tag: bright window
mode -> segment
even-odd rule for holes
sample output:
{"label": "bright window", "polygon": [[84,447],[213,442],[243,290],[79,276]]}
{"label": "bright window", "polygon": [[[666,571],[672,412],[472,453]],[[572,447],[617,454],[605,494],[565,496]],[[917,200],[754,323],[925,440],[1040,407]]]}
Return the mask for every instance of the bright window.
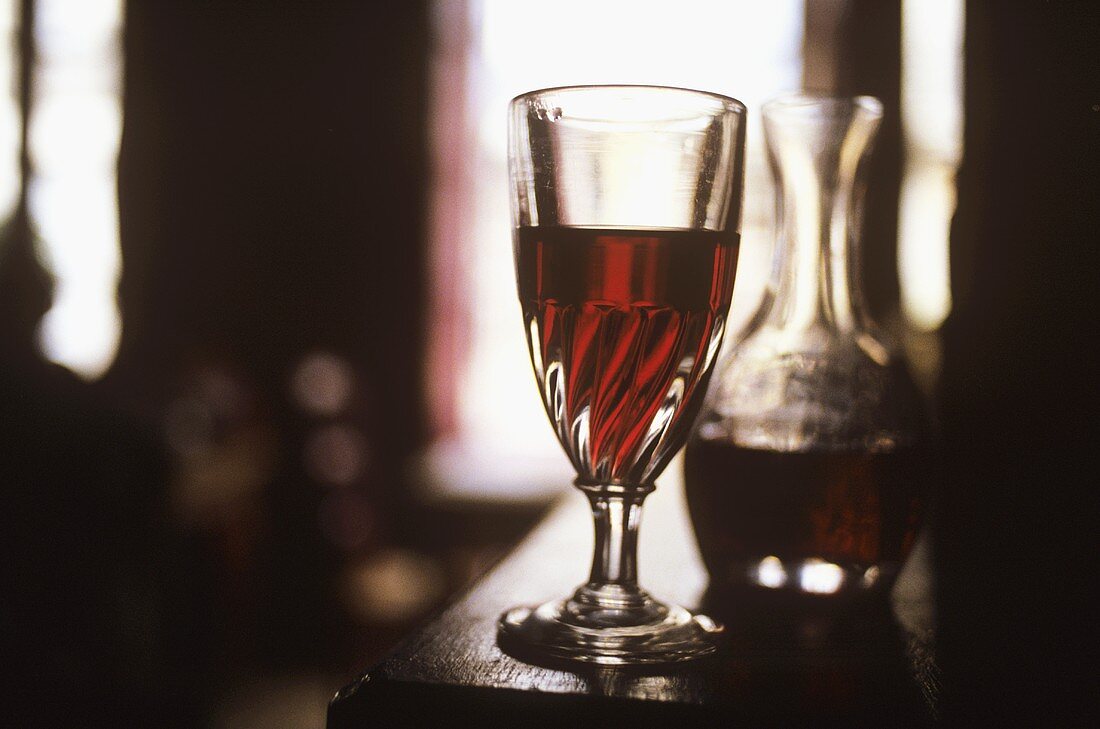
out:
{"label": "bright window", "polygon": [[115,357],[121,332],[121,318],[115,301],[121,264],[118,236],[117,161],[121,130],[121,54],[122,0],[39,0],[34,4],[36,57],[28,141],[33,172],[27,189],[31,224],[41,240],[43,257],[55,279],[54,303],[41,324],[41,344],[46,357],[91,380],[103,374]]}
{"label": "bright window", "polygon": [[750,109],[742,254],[731,320],[732,331],[746,320],[763,289],[770,249],[771,190],[758,114],[761,101],[801,86],[802,0],[681,0],[677,3],[562,0],[549,4],[532,0],[439,1],[436,6],[435,93],[432,104],[435,153],[433,218],[434,298],[428,336],[432,350],[426,389],[439,437],[425,464],[437,486],[504,498],[525,498],[569,485],[573,474],[546,421],[531,372],[514,285],[506,170],[507,102],[515,95],[542,87],[579,84],[638,83],[690,87],[726,94],[744,101]]}

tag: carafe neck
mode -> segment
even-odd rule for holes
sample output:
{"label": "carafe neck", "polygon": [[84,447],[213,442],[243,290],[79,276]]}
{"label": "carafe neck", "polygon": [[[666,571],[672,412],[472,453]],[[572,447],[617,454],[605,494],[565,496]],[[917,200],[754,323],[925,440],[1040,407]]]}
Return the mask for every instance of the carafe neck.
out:
{"label": "carafe neck", "polygon": [[869,326],[859,281],[858,249],[862,209],[864,165],[882,115],[881,104],[870,97],[844,98],[797,96],[772,101],[763,108],[766,143],[777,190],[777,236],[773,262],[770,305],[763,317],[764,323],[783,329],[804,330],[819,327],[842,333],[856,333]]}

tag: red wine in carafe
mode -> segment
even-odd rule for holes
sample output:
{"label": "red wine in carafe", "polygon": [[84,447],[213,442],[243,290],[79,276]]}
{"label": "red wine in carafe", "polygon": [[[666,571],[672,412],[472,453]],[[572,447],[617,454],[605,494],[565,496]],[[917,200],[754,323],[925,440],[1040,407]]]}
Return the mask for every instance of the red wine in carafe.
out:
{"label": "red wine in carafe", "polygon": [[783,452],[742,447],[726,441],[695,438],[689,442],[685,462],[685,484],[689,507],[704,560],[714,579],[773,588],[786,587],[808,592],[831,593],[843,589],[888,585],[912,547],[920,521],[927,481],[926,453],[909,447],[887,452],[847,451]]}

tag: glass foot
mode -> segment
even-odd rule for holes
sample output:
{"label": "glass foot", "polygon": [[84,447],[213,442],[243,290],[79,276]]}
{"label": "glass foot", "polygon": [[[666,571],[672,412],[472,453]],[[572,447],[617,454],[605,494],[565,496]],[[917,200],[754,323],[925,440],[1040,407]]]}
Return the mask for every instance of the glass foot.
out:
{"label": "glass foot", "polygon": [[643,622],[617,626],[602,624],[576,612],[574,600],[563,600],[545,604],[537,608],[517,607],[505,612],[498,621],[498,635],[501,648],[523,659],[524,654],[560,660],[610,666],[660,664],[692,660],[714,653],[724,628],[706,615],[695,615],[678,606],[651,605],[647,619]]}

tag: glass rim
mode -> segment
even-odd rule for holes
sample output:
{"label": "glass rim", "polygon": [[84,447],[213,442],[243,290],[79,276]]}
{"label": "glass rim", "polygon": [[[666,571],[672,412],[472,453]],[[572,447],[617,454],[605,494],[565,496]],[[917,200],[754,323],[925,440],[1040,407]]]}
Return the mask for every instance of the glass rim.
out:
{"label": "glass rim", "polygon": [[820,111],[835,113],[837,108],[852,109],[868,113],[875,117],[882,117],[885,107],[879,98],[869,95],[855,95],[833,94],[827,92],[797,91],[770,98],[761,105],[761,113],[786,113],[808,110],[812,107]]}
{"label": "glass rim", "polygon": [[738,99],[724,94],[687,87],[652,84],[580,84],[576,85],[562,85],[545,87],[528,91],[514,96],[509,102],[510,108],[520,101],[539,97],[553,92],[568,91],[588,91],[621,89],[625,90],[638,89],[683,92],[708,98],[720,102],[727,110],[742,114],[747,113],[747,106]]}

